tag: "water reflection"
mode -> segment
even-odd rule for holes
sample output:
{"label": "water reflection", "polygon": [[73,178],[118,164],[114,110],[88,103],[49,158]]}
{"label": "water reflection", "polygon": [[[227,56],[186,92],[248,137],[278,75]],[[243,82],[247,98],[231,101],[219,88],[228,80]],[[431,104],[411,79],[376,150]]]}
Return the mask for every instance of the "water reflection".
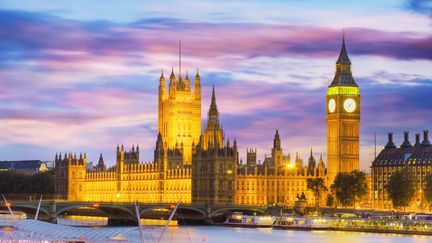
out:
{"label": "water reflection", "polygon": [[[173,242],[180,243],[184,242],[229,243],[254,243],[263,242],[267,243],[274,242],[314,243],[322,243],[326,242],[337,243],[420,243],[432,242],[432,236],[409,235],[389,234],[363,233],[335,231],[303,231],[281,230],[276,230],[269,228],[260,228],[256,229],[246,228],[236,228],[216,226],[180,226],[169,228],[162,242]],[[133,227],[124,235],[120,235],[117,239],[125,240],[128,242],[140,242],[139,233],[137,227]],[[11,231],[17,233],[17,235],[21,234],[11,227],[2,227],[0,230],[0,242],[3,235],[7,239],[11,239]],[[152,242],[151,239],[156,237],[161,230],[152,227],[152,230],[145,228],[146,236],[146,242]]]}

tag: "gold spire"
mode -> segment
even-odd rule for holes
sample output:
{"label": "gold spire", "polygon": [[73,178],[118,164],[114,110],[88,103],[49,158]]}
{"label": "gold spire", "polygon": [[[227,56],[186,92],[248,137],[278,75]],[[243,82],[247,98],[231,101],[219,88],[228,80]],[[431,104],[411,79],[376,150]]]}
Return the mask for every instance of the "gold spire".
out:
{"label": "gold spire", "polygon": [[160,80],[161,78],[161,80],[164,79],[162,80],[166,79],[164,77],[164,71],[162,67],[161,72]]}
{"label": "gold spire", "polygon": [[179,74],[178,74],[180,78],[181,76],[181,40],[179,40]]}

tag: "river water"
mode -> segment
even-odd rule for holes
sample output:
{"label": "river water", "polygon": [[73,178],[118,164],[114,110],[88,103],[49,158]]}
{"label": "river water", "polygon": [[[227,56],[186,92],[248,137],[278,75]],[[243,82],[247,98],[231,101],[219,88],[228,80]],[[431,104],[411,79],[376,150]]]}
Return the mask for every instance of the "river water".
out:
{"label": "river water", "polygon": [[[161,242],[171,242],[175,243],[192,242],[197,243],[201,242],[212,243],[252,243],[263,242],[267,243],[272,242],[315,243],[327,242],[336,243],[391,243],[411,243],[432,242],[432,236],[403,235],[393,234],[360,233],[352,232],[318,231],[303,231],[281,230],[276,230],[269,228],[260,228],[256,229],[246,228],[237,228],[217,226],[179,226],[177,227],[170,227],[166,232]],[[117,239],[127,242],[140,242],[140,234],[137,227],[130,227],[126,234],[120,235]],[[145,242],[154,242],[153,240],[158,238],[162,228],[146,228],[143,230]],[[0,228],[0,234],[6,232],[12,233],[10,229],[5,230]],[[0,242],[4,242],[4,238]]]}
{"label": "river water", "polygon": [[[262,242],[266,243],[273,242],[314,243],[328,242],[335,243],[384,243],[409,243],[432,242],[432,236],[426,236],[389,234],[362,233],[352,232],[322,231],[303,231],[281,230],[276,230],[269,228],[237,228],[217,226],[181,226],[170,229],[165,235],[162,242],[171,242],[175,243],[188,242],[225,243],[253,243]],[[138,230],[131,230],[125,237],[128,241],[139,242],[140,239]],[[144,232],[146,242],[152,242],[152,238],[146,230]],[[157,238],[155,235],[153,238]]]}

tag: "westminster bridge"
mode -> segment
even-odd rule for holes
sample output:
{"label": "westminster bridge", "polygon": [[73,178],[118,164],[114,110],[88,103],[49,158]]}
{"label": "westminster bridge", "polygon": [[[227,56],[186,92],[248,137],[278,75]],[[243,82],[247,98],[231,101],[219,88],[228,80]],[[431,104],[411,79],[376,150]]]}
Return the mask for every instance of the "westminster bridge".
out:
{"label": "westminster bridge", "polygon": [[[136,214],[135,203],[123,202],[81,202],[61,200],[43,200],[39,211],[39,218],[55,222],[57,217],[65,215],[100,216],[105,216],[112,220],[136,220]],[[237,211],[243,212],[247,214],[256,214],[258,215],[267,213],[267,206],[233,205],[205,204],[179,204],[176,213],[177,218],[189,221],[204,221],[210,223],[215,219],[223,217],[232,212]],[[175,205],[171,204],[149,204],[138,203],[140,218],[167,218],[172,211]],[[30,217],[35,214],[39,204],[39,200],[8,200],[12,210],[22,210]]]}

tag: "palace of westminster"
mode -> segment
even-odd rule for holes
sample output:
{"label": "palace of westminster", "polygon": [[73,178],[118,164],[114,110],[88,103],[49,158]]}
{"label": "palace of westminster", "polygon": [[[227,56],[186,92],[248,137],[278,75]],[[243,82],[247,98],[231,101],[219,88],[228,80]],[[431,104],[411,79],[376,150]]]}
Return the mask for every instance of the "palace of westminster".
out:
{"label": "palace of westminster", "polygon": [[[275,132],[271,156],[265,159],[263,163],[257,163],[257,150],[247,148],[246,163],[240,162],[236,138],[232,141],[226,140],[219,117],[215,88],[213,90],[204,131],[201,131],[201,79],[197,70],[192,85],[187,72],[183,79],[180,64],[178,77],[171,71],[167,88],[167,82],[162,71],[159,81],[158,96],[158,133],[154,151],[154,161],[149,163],[140,163],[138,145],[127,151],[123,146],[117,146],[116,155],[116,163],[114,167],[106,169],[102,156],[93,170],[87,170],[86,155],[56,154],[55,161],[57,196],[73,201],[114,202],[168,203],[227,204],[261,205],[278,204],[293,206],[299,195],[304,193],[310,205],[315,205],[313,193],[307,187],[307,178],[323,178],[328,188],[331,185],[337,173],[359,170],[360,91],[351,73],[351,64],[343,39],[341,50],[336,63],[335,77],[328,87],[326,100],[327,140],[327,168],[321,155],[317,162],[311,153],[305,166],[299,155],[292,159],[289,154],[284,154],[279,132]],[[383,191],[383,184],[390,175],[387,168],[391,167],[388,159],[394,153],[404,153],[389,144],[376,159],[388,158],[385,162],[372,164],[371,192],[374,208],[391,209],[391,204]],[[431,174],[432,147],[428,147],[427,133],[425,132],[425,146],[418,148],[424,148],[420,154],[429,158],[428,170]],[[405,144],[402,150],[410,150],[409,146]],[[396,171],[400,166],[394,167],[389,170]]]}

